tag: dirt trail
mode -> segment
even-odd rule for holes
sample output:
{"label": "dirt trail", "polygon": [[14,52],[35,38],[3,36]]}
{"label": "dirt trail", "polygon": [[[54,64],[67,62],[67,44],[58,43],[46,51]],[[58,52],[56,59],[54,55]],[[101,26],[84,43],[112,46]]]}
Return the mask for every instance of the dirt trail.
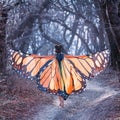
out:
{"label": "dirt trail", "polygon": [[[53,103],[53,104],[45,106],[47,105],[45,105],[39,106],[38,112],[31,118],[28,120],[91,120],[91,118],[94,113],[95,106],[96,106],[106,99],[114,96],[118,94],[119,94],[119,92],[114,90],[115,89],[108,87],[110,86],[102,86],[103,82],[101,85],[98,81],[95,80],[91,80],[93,81],[87,81],[87,87],[85,91],[81,94],[75,95],[71,95],[65,102],[65,106],[66,107],[62,108],[59,106],[59,102],[57,97],[52,97],[54,98]],[[105,120],[105,119],[94,117],[92,120],[96,119],[99,120]],[[113,119],[108,119],[111,120],[115,120]],[[99,109],[98,112],[100,112]],[[108,120],[107,118],[106,120]],[[118,120],[120,120],[119,118]]]}

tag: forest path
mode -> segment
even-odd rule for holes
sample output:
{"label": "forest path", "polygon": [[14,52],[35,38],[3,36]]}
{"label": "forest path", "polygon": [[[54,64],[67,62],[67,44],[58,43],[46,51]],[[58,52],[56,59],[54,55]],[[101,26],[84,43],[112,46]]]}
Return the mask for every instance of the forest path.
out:
{"label": "forest path", "polygon": [[[99,104],[106,99],[116,95],[120,93],[119,92],[114,90],[114,89],[107,86],[101,85],[104,83],[99,83],[100,80],[94,80],[90,81],[87,81],[87,87],[85,91],[81,94],[75,95],[68,96],[70,97],[63,103],[65,104],[64,108],[61,108],[59,105],[59,101],[57,97],[52,97],[54,98],[53,103],[54,104],[46,105],[39,106],[38,111],[32,118],[32,120],[91,120],[91,110],[94,114],[94,112],[93,108]],[[97,120],[103,120],[98,118],[97,118]],[[99,110],[98,111],[99,113]]]}

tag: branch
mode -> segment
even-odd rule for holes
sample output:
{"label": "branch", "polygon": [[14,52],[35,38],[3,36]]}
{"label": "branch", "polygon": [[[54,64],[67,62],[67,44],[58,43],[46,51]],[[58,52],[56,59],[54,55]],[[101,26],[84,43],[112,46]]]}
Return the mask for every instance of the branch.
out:
{"label": "branch", "polygon": [[67,29],[65,28],[63,35],[63,37],[65,41],[65,42],[68,46],[68,43],[65,36],[66,36],[66,33]]}
{"label": "branch", "polygon": [[74,4],[72,0],[71,0],[74,8],[75,10],[75,12],[74,12],[67,7],[64,7],[59,1],[59,4],[63,10],[68,12],[74,15],[76,15],[80,17],[85,20],[85,22],[86,24],[91,26],[91,29],[92,27],[95,33],[96,31],[96,34],[100,40],[99,36],[99,32],[97,28],[91,21],[87,20],[87,18],[83,15],[79,12],[81,11],[78,11]]}
{"label": "branch", "polygon": [[43,37],[50,42],[52,42],[54,44],[62,45],[63,47],[63,53],[66,53],[67,55],[67,51],[64,47],[64,45],[53,38],[52,38],[46,34],[43,30],[41,25],[39,25],[39,28],[41,32]]}
{"label": "branch", "polygon": [[[72,32],[74,32],[74,30],[69,27],[64,23],[60,23],[62,22],[55,19],[53,19],[47,16],[46,19],[49,19],[50,21],[59,23],[60,25],[64,27],[68,30]],[[79,35],[79,34],[75,32],[75,36],[76,35],[80,38],[82,42],[86,47],[91,54],[92,52],[85,41],[85,39]]]}
{"label": "branch", "polygon": [[[29,28],[30,29],[32,29],[33,24],[36,19],[37,18],[38,18],[41,13],[42,13],[44,9],[48,7],[48,6],[51,2],[49,0],[45,0],[41,6],[39,10],[36,10],[31,13],[28,13],[30,14],[26,17],[25,18],[19,26],[19,27],[15,29],[11,35],[12,36],[10,36],[6,39],[10,40],[8,39],[16,39],[16,38],[21,36],[24,31],[24,29],[27,25]],[[35,13],[39,13],[39,15],[37,14]]]}
{"label": "branch", "polygon": [[68,45],[68,49],[69,49],[73,41],[74,37],[76,34],[77,29],[79,21],[79,16],[75,16],[75,20],[74,21],[72,29],[71,27],[72,31],[72,36],[70,40]]}

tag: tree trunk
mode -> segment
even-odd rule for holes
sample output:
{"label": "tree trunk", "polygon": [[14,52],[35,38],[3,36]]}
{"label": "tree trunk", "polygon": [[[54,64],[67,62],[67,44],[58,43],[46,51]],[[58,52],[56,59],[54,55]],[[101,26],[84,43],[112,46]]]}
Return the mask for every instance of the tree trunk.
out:
{"label": "tree trunk", "polygon": [[5,29],[7,18],[7,12],[3,7],[1,3],[0,5],[0,72],[1,72],[5,73],[6,63],[6,50],[5,37]]}
{"label": "tree trunk", "polygon": [[106,31],[107,32],[110,44],[111,52],[111,64],[113,68],[118,69],[119,69],[120,72],[120,18],[118,12],[119,14],[119,4],[120,4],[117,0],[115,1],[113,0],[109,1],[107,0],[102,3],[101,1],[101,7],[102,13],[104,20]]}

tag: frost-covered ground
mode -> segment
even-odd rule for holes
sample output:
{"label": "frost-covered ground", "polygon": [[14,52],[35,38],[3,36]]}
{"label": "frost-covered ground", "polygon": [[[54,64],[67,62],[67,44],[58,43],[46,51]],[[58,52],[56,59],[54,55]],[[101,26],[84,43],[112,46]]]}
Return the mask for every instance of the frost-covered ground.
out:
{"label": "frost-covered ground", "polygon": [[[120,120],[120,85],[116,71],[112,70],[106,70],[106,71],[102,73],[91,81],[87,81],[87,86],[85,91],[81,94],[76,95],[72,95],[65,101],[65,105],[62,109],[59,105],[58,97],[53,95],[49,95],[44,93],[42,93],[36,90],[33,91],[37,91],[37,95],[36,93],[32,93],[32,96],[25,92],[23,95],[24,96],[27,94],[28,101],[26,102],[24,98],[20,99],[19,97],[19,102],[21,99],[22,103],[24,100],[24,104],[19,111],[16,108],[6,109],[6,114],[7,113],[9,113],[7,116],[2,112],[1,112],[6,104],[7,107],[9,107],[8,104],[12,105],[12,100],[10,104],[10,100],[0,104],[3,107],[0,110],[1,115],[5,117],[1,117],[2,119],[5,118],[4,119],[8,118],[8,120],[57,120]],[[12,110],[12,114],[10,117],[10,114],[8,110]],[[32,87],[30,85],[29,89]],[[23,108],[23,113],[21,112],[22,110]],[[33,101],[31,103],[30,99],[31,100]],[[17,110],[17,115],[16,113]]]}

